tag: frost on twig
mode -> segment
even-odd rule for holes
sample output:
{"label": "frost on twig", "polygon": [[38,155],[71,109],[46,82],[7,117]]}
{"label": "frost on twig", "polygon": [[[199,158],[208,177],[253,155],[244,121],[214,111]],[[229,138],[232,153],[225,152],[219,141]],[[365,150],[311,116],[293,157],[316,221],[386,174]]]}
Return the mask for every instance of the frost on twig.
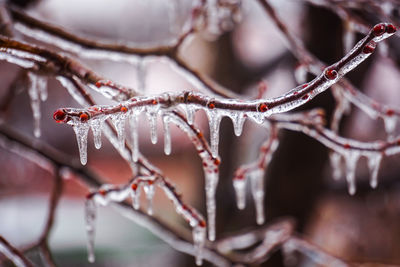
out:
{"label": "frost on twig", "polygon": [[106,184],[101,186],[99,190],[94,191],[87,195],[85,210],[86,227],[88,238],[88,259],[90,262],[94,262],[94,249],[95,227],[96,213],[97,205],[106,205],[110,202],[123,202],[130,196],[132,201],[133,209],[140,209],[140,195],[142,187],[147,199],[147,212],[150,217],[153,213],[152,201],[155,191],[155,186],[159,186],[174,205],[176,212],[182,216],[189,224],[192,228],[194,247],[195,245],[196,263],[201,266],[203,256],[202,256],[205,239],[205,230],[206,224],[203,218],[195,209],[184,203],[181,197],[177,192],[174,185],[164,177],[160,176],[137,176],[129,183],[120,187]]}

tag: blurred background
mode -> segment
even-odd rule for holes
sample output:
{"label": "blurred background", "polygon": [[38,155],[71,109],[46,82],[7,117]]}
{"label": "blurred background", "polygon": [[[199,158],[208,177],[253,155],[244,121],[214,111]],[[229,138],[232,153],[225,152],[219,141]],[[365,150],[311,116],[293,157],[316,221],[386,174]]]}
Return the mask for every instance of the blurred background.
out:
{"label": "blurred background", "polygon": [[[400,264],[400,197],[399,156],[384,158],[379,171],[379,186],[374,190],[369,187],[369,172],[364,158],[359,163],[357,169],[357,192],[355,196],[348,196],[345,180],[333,181],[328,158],[328,150],[317,141],[300,133],[281,130],[279,147],[267,171],[265,204],[267,223],[283,216],[293,217],[296,221],[296,231],[332,254],[353,262],[376,264]],[[298,85],[293,72],[298,63],[275,25],[256,1],[242,1],[241,21],[220,32],[206,31],[196,34],[181,53],[189,65],[235,92],[251,98],[257,95],[257,86],[262,80],[267,86],[266,97],[277,96]],[[87,263],[83,203],[88,190],[73,174],[64,178],[64,189],[50,242],[56,263],[60,266],[194,266],[194,258],[177,252],[152,234],[107,207],[99,208],[97,224],[95,265]],[[24,1],[14,1],[34,17],[60,26],[77,35],[115,42],[125,42],[142,47],[168,44],[178,36],[181,28],[191,15],[192,0],[165,1],[161,0],[108,1],[102,0],[68,1],[58,0]],[[54,179],[45,162],[40,166],[3,144],[0,147],[0,234],[17,247],[24,247],[38,238],[46,219],[49,195]],[[221,125],[220,139],[221,173],[217,196],[217,239],[234,232],[256,226],[254,208],[249,194],[248,206],[242,211],[237,210],[232,183],[233,173],[238,166],[256,160],[260,146],[267,136],[264,129],[247,120],[241,137],[235,137],[230,119],[224,118]],[[188,137],[175,126],[171,126],[172,140],[172,155],[164,156],[161,119],[158,126],[158,144],[151,144],[147,119],[143,116],[140,122],[140,151],[176,184],[185,201],[205,214],[203,174],[200,161]],[[338,60],[344,55],[343,38],[346,23],[330,10],[315,6],[305,1],[276,1],[270,1],[290,30],[304,41],[308,49],[320,59],[329,64]],[[105,60],[89,60],[82,56],[79,60],[99,74],[121,84],[144,90],[148,94],[197,89],[166,60],[158,58],[145,58],[132,64]],[[400,103],[399,38],[394,36],[390,41],[388,53],[376,53],[348,76],[359,89],[379,102],[397,107]],[[33,137],[33,123],[28,95],[18,67],[2,61],[0,65],[0,102],[3,106],[1,118],[4,123],[21,133]],[[54,110],[63,107],[79,107],[54,78],[48,80],[49,99],[41,105],[42,141],[74,157],[79,157],[75,136],[71,127],[55,123],[52,117]],[[112,184],[122,184],[131,178],[131,169],[104,138],[101,150],[95,150],[90,132],[88,147],[88,165]],[[374,120],[354,107],[342,122],[339,134],[362,141],[385,140],[386,136],[382,120]],[[176,228],[188,226],[176,213],[161,191],[157,191],[154,206],[155,216]],[[334,109],[334,99],[328,90],[298,110],[306,110],[316,107],[323,107],[329,117]],[[372,25],[378,22],[377,16],[367,9],[354,11]],[[207,134],[209,125],[202,111],[196,113],[195,123]],[[282,254],[278,251],[262,266],[282,266]],[[38,252],[32,251],[27,255],[41,267],[41,260]],[[392,15],[398,17],[399,7],[394,0]],[[9,86],[14,88],[15,94],[11,99],[6,97]],[[308,261],[300,260],[297,266],[314,266]],[[101,104],[111,103],[97,94],[96,99]],[[356,40],[361,39],[362,35],[355,34]]]}

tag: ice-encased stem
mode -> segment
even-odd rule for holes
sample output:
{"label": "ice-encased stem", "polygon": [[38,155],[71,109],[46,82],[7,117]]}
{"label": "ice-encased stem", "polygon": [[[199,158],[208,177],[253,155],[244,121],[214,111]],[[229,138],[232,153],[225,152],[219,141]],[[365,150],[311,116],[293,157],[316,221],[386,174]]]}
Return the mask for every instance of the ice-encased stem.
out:
{"label": "ice-encased stem", "polygon": [[218,171],[214,172],[215,171],[205,171],[205,179],[206,201],[207,216],[208,222],[208,237],[210,241],[214,241],[216,236],[215,226],[216,216],[216,201],[215,199],[216,189],[218,182]]}
{"label": "ice-encased stem", "polygon": [[211,111],[207,110],[208,120],[209,118],[210,136],[210,142],[211,150],[213,157],[217,157],[218,156],[219,136],[220,120],[221,122],[222,116],[217,112],[219,111]]}
{"label": "ice-encased stem", "polygon": [[256,211],[256,220],[259,225],[263,224],[265,220],[264,209],[264,173],[263,169],[258,169],[254,171],[253,171],[250,176],[251,182],[251,190],[255,205]]}
{"label": "ice-encased stem", "polygon": [[73,125],[73,129],[76,135],[79,151],[81,164],[84,165],[87,163],[87,140],[89,128],[89,124],[87,123],[83,123],[77,122],[77,123]]}
{"label": "ice-encased stem", "polygon": [[370,181],[370,185],[372,188],[376,188],[378,184],[378,173],[380,165],[382,158],[382,154],[380,153],[378,154],[369,156],[368,159],[368,165],[371,175]]}
{"label": "ice-encased stem", "polygon": [[196,225],[198,226],[193,227],[192,232],[194,245],[195,257],[196,265],[200,266],[201,264],[202,266],[203,254],[203,250],[205,242],[205,238],[206,234],[205,227],[203,227]]}
{"label": "ice-encased stem", "polygon": [[95,261],[94,247],[95,235],[96,209],[97,209],[95,201],[92,199],[88,199],[85,204],[85,219],[86,227],[87,239],[88,259],[89,262],[92,263]]}
{"label": "ice-encased stem", "polygon": [[245,208],[246,202],[246,181],[243,177],[243,179],[234,179],[233,181],[233,185],[235,190],[236,196],[236,200],[238,209],[242,210]]}
{"label": "ice-encased stem", "polygon": [[164,115],[163,118],[164,136],[164,152],[166,155],[170,155],[171,153],[171,136],[169,124],[170,119],[168,115]]}

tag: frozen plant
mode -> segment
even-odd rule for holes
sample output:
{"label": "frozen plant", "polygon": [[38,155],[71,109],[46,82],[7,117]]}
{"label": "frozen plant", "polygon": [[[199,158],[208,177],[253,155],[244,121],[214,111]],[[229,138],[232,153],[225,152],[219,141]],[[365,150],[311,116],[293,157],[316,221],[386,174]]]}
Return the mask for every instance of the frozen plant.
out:
{"label": "frozen plant", "polygon": [[[81,107],[59,107],[52,116],[57,123],[70,125],[75,133],[81,166],[62,153],[34,139],[25,137],[2,122],[0,129],[0,143],[2,147],[31,159],[24,151],[36,154],[33,161],[54,173],[55,181],[50,200],[49,216],[42,235],[30,248],[38,247],[47,265],[52,266],[56,264],[50,252],[48,240],[64,179],[72,172],[89,187],[85,202],[85,219],[87,236],[88,262],[95,263],[95,243],[97,207],[111,205],[124,215],[146,228],[179,251],[194,255],[196,264],[201,265],[204,260],[219,266],[268,264],[271,255],[278,249],[282,252],[285,265],[296,264],[298,252],[316,264],[335,266],[350,266],[351,262],[326,252],[296,232],[294,220],[285,218],[272,222],[266,218],[265,193],[267,171],[279,147],[282,129],[302,133],[319,142],[329,149],[334,179],[345,177],[350,196],[356,194],[356,171],[360,158],[366,158],[372,189],[378,186],[378,172],[385,157],[400,154],[400,137],[396,135],[396,125],[400,109],[381,104],[366,95],[348,80],[345,76],[362,64],[381,46],[387,46],[387,39],[396,33],[396,18],[391,11],[399,9],[395,1],[379,1],[388,6],[381,8],[366,0],[349,4],[344,1],[303,1],[312,5],[328,8],[338,15],[347,26],[343,36],[345,55],[332,64],[325,64],[308,50],[302,39],[292,33],[268,0],[254,0],[258,9],[265,13],[280,32],[290,51],[300,64],[292,71],[299,85],[275,97],[266,97],[266,84],[260,84],[258,97],[236,93],[212,80],[191,66],[184,56],[184,48],[190,47],[190,40],[198,35],[217,40],[228,31],[233,30],[243,17],[246,9],[245,0],[191,0],[189,16],[181,16],[183,3],[177,0],[167,4],[170,31],[175,37],[166,44],[161,43],[147,47],[119,42],[105,42],[74,34],[60,27],[36,18],[11,3],[1,3],[0,15],[4,28],[0,37],[0,59],[18,66],[21,73],[17,79],[25,79],[32,110],[35,137],[40,138],[41,102],[47,100],[47,84],[55,78]],[[235,167],[231,184],[236,196],[238,210],[245,210],[248,190],[254,202],[256,228],[220,238],[218,231],[217,194],[220,183],[220,168],[225,158],[220,156],[221,123],[224,117],[231,119],[235,136],[241,136],[247,120],[266,133],[255,161]],[[167,157],[175,145],[171,127],[176,127],[183,131],[195,148],[203,169],[206,211],[204,215],[185,200],[173,182],[145,156],[139,141],[140,119],[144,113],[150,129],[148,134],[152,144],[159,142],[157,132],[163,132],[164,151]],[[88,167],[88,138],[90,130],[98,153],[102,153],[102,143],[106,138],[131,168],[131,179],[120,185],[108,184]],[[362,141],[342,136],[339,123],[352,106],[360,109],[373,119],[382,118],[387,136],[386,140]],[[163,60],[192,85],[193,89],[170,91],[154,94],[148,93],[147,80],[150,76],[149,59]],[[90,69],[82,61],[86,59],[107,61],[135,65],[137,72],[137,88],[120,84]],[[185,220],[191,232],[174,230],[156,216],[158,207],[152,207],[155,194],[164,194],[171,202],[177,214]],[[32,266],[31,259],[0,236],[0,252],[17,266]],[[320,94],[327,94],[328,89],[334,97],[335,108],[330,118],[322,107],[299,111]],[[377,16],[383,22],[373,25],[352,11],[357,10],[362,13],[367,8],[378,9]],[[204,132],[196,119],[201,112],[205,114],[209,127]],[[95,100],[99,95],[108,101],[106,106]],[[356,33],[363,34],[362,38],[356,43]],[[159,119],[164,127],[158,129]]]}

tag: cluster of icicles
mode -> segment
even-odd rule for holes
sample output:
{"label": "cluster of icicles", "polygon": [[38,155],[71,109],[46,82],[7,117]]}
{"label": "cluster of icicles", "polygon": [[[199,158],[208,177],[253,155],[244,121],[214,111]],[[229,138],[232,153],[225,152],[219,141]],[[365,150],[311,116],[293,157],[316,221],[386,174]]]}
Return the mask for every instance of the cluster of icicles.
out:
{"label": "cluster of icicles", "polygon": [[182,215],[185,220],[189,223],[193,230],[194,252],[196,256],[196,264],[201,265],[202,263],[202,249],[203,249],[206,237],[206,224],[202,216],[195,210],[187,206],[181,202],[179,197],[175,192],[172,185],[167,181],[158,179],[154,176],[147,176],[145,177],[137,177],[129,184],[122,187],[116,187],[113,185],[103,185],[99,190],[89,194],[87,197],[85,208],[85,213],[86,229],[88,237],[88,258],[89,262],[94,262],[95,258],[94,251],[95,227],[96,213],[98,204],[104,206],[111,202],[121,202],[130,196],[132,200],[133,208],[137,210],[140,208],[140,196],[142,186],[147,200],[147,213],[152,216],[153,210],[152,200],[155,193],[155,186],[159,187],[164,191],[167,196],[173,203],[178,214]]}
{"label": "cluster of icicles", "polygon": [[[235,134],[240,137],[245,119],[250,118],[257,123],[267,126],[265,113],[259,112],[230,111],[217,109],[211,109],[191,104],[179,104],[187,116],[182,118],[169,108],[163,109],[160,104],[138,107],[112,114],[101,114],[83,122],[81,117],[72,117],[67,123],[72,125],[76,135],[82,164],[87,164],[87,144],[88,130],[92,129],[95,146],[98,150],[101,146],[101,134],[103,125],[108,118],[112,121],[118,135],[118,142],[121,150],[126,140],[132,147],[132,160],[137,161],[140,155],[138,137],[138,123],[139,115],[144,112],[150,125],[150,138],[153,143],[157,143],[157,120],[158,116],[162,117],[164,132],[164,151],[168,156],[171,152],[171,138],[169,128],[172,122],[188,134],[196,148],[202,160],[205,179],[208,236],[209,240],[215,240],[215,229],[216,207],[215,196],[219,174],[218,167],[219,163],[218,154],[219,126],[222,118],[226,115],[232,119]],[[292,125],[283,121],[276,126],[298,131],[302,131],[316,138],[334,151],[331,158],[335,177],[340,178],[341,160],[345,159],[347,168],[346,175],[350,194],[355,194],[355,174],[357,161],[362,156],[367,156],[372,175],[371,186],[376,188],[378,171],[382,156],[381,152],[369,152],[368,149],[376,149],[381,143],[367,143],[369,147],[362,151],[353,150],[339,145],[335,145],[300,124]],[[250,179],[252,192],[256,208],[257,223],[264,224],[264,187],[263,182],[265,170],[259,168],[245,174],[245,177],[233,180],[237,198],[238,209],[244,209],[245,203],[246,182]],[[134,208],[139,208],[139,187],[134,190],[129,186],[125,189],[120,191],[110,191],[106,195],[98,194],[88,201],[86,208],[86,219],[89,238],[89,260],[94,261],[93,247],[94,235],[95,203],[105,205],[110,201],[123,201],[129,194],[132,196]],[[191,213],[185,213],[180,202],[174,201],[177,212],[185,217],[193,228],[193,235],[197,257],[196,263],[201,264],[201,249],[204,245],[205,239],[205,226],[200,226],[201,220],[193,219]],[[195,111],[203,108],[209,118],[211,153],[209,153],[207,144],[198,141],[198,133],[193,131],[191,127],[194,120]],[[150,204],[154,193],[154,184],[144,184],[143,189]],[[267,165],[279,143],[275,138],[269,152],[266,156],[265,161]],[[68,109],[69,113],[77,112],[83,114],[80,109]],[[331,131],[326,130],[325,135],[337,138]],[[152,207],[149,203],[148,213],[152,215]],[[348,145],[360,146],[361,142],[356,142]],[[130,137],[125,137],[125,132],[130,132]],[[287,118],[294,115],[278,115]],[[126,121],[128,121],[129,131],[126,130]],[[99,192],[106,190],[108,188],[101,188]],[[389,150],[386,154],[392,154]]]}

